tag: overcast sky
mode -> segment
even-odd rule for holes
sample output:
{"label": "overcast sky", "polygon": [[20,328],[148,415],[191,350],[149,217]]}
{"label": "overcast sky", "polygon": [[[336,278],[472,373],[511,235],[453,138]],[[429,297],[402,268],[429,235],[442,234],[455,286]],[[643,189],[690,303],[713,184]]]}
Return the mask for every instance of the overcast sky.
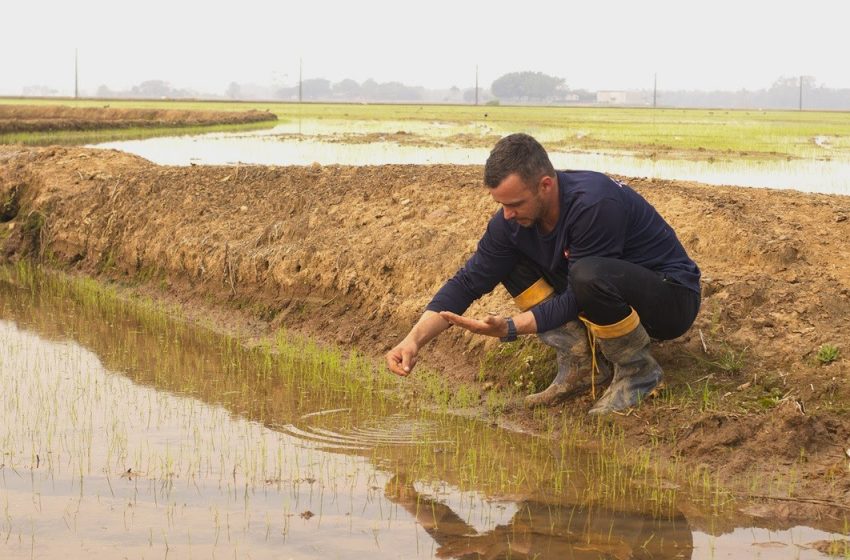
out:
{"label": "overcast sky", "polygon": [[118,91],[152,78],[168,81],[173,87],[223,94],[229,82],[296,85],[301,58],[304,78],[395,81],[432,88],[474,86],[476,64],[483,88],[506,72],[529,70],[562,77],[571,89],[650,89],[656,72],[660,89],[757,89],[769,87],[779,76],[813,75],[817,83],[836,88],[850,88],[850,40],[841,0],[772,1],[750,0],[669,0],[497,1],[431,0],[427,2],[307,0],[297,2],[158,0],[131,2],[119,0],[5,0],[0,11],[0,95],[19,95],[25,86],[44,85],[72,95],[74,84],[74,49],[78,48],[80,89],[94,92],[101,84]]}

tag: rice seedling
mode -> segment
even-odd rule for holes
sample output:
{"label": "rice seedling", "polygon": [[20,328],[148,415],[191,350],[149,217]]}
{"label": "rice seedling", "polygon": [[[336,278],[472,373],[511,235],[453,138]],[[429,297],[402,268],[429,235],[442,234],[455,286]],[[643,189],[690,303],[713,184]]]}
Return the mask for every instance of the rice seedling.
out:
{"label": "rice seedling", "polygon": [[[38,555],[57,553],[57,539],[26,540],[30,535],[49,534],[48,519],[64,519],[65,539],[98,543],[103,526],[120,536],[121,553],[152,549],[177,555],[276,557],[280,546],[313,546],[330,555],[357,542],[379,556],[388,550],[411,557],[431,554],[434,539],[416,523],[424,505],[432,517],[447,507],[481,534],[495,533],[500,525],[525,526],[532,519],[560,535],[576,511],[593,511],[584,521],[604,523],[605,531],[586,534],[589,541],[616,539],[617,512],[643,516],[659,527],[678,514],[677,505],[690,492],[708,508],[723,512],[729,500],[712,477],[695,478],[682,490],[662,483],[673,474],[654,464],[650,452],[635,454],[616,425],[564,416],[543,418],[544,434],[538,436],[498,430],[478,420],[449,414],[454,408],[478,403],[477,391],[448,391],[438,378],[422,380],[427,399],[440,398],[438,409],[413,409],[398,397],[400,381],[357,352],[324,346],[284,331],[248,348],[238,338],[188,326],[173,309],[128,298],[112,288],[20,265],[0,269],[0,374],[8,395],[0,409],[4,503],[0,504],[0,540],[16,554],[28,546]],[[517,505],[514,513],[501,514],[492,506],[501,500]],[[414,531],[431,546],[409,538],[397,549],[399,537]],[[646,535],[630,546],[656,546]],[[393,493],[391,481],[409,480]],[[603,453],[585,451],[592,440]]]}

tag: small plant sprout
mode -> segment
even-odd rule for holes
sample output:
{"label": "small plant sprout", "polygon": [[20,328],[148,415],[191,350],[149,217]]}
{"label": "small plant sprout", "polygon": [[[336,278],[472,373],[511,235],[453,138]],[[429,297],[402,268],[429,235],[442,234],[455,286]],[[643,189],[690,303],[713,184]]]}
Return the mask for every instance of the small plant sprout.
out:
{"label": "small plant sprout", "polygon": [[838,347],[830,343],[826,343],[819,348],[816,354],[816,360],[821,364],[825,365],[834,362],[839,358],[840,354]]}

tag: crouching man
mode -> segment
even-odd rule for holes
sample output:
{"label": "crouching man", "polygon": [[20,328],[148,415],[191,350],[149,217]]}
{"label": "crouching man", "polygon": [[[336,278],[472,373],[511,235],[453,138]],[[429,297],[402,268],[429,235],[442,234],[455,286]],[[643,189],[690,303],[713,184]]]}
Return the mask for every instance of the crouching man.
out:
{"label": "crouching man", "polygon": [[[528,134],[515,134],[502,138],[492,150],[485,165],[484,182],[491,196],[501,207],[491,219],[472,257],[436,294],[407,336],[385,356],[389,370],[404,377],[414,368],[420,348],[452,324],[478,334],[497,337],[507,344],[521,335],[534,334],[557,351],[558,374],[546,391],[526,397],[527,406],[550,406],[589,390],[594,383],[611,383],[589,414],[606,414],[635,406],[661,382],[662,370],[650,352],[650,339],[672,339],[688,331],[700,306],[700,270],[688,256],[675,233],[654,208],[635,191],[601,173],[589,171],[555,171],[544,148]],[[461,316],[472,302],[501,284],[510,292],[521,312],[511,317],[488,316],[478,320]]]}

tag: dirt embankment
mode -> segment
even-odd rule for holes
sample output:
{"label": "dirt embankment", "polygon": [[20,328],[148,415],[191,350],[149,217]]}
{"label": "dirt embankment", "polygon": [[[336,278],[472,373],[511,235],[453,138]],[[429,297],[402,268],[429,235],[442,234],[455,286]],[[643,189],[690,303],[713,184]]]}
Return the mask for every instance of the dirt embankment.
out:
{"label": "dirt embankment", "polygon": [[157,109],[124,109],[104,107],[87,107],[10,105],[0,104],[0,134],[18,132],[37,132],[71,130],[86,130],[124,128],[180,127],[231,124],[244,124],[277,120],[277,116],[269,112],[252,110],[246,111],[212,111]]}
{"label": "dirt embankment", "polygon": [[[258,334],[282,326],[379,356],[406,333],[432,295],[474,249],[494,205],[482,187],[480,166],[162,167],[120,152],[72,148],[33,149],[4,147],[0,149],[3,249],[8,259],[32,253],[61,268],[163,290],[193,307],[217,314],[224,327],[252,327]],[[615,418],[635,444],[657,444],[659,460],[678,454],[687,466],[705,466],[726,483],[764,484],[755,493],[776,491],[767,483],[776,476],[794,476],[799,493],[850,507],[850,389],[848,383],[850,288],[850,197],[636,179],[627,181],[660,210],[704,272],[702,312],[691,331],[678,340],[657,344],[656,353],[668,376],[667,397],[648,401],[635,414]],[[424,353],[422,363],[440,369],[453,381],[474,381],[483,355],[496,344],[452,329]],[[498,292],[477,303],[469,313],[513,309],[505,295]],[[843,354],[827,365],[816,357],[823,344],[834,345]],[[582,415],[591,403],[586,398],[566,406],[566,411]],[[503,380],[497,363],[487,374],[497,387]]]}

